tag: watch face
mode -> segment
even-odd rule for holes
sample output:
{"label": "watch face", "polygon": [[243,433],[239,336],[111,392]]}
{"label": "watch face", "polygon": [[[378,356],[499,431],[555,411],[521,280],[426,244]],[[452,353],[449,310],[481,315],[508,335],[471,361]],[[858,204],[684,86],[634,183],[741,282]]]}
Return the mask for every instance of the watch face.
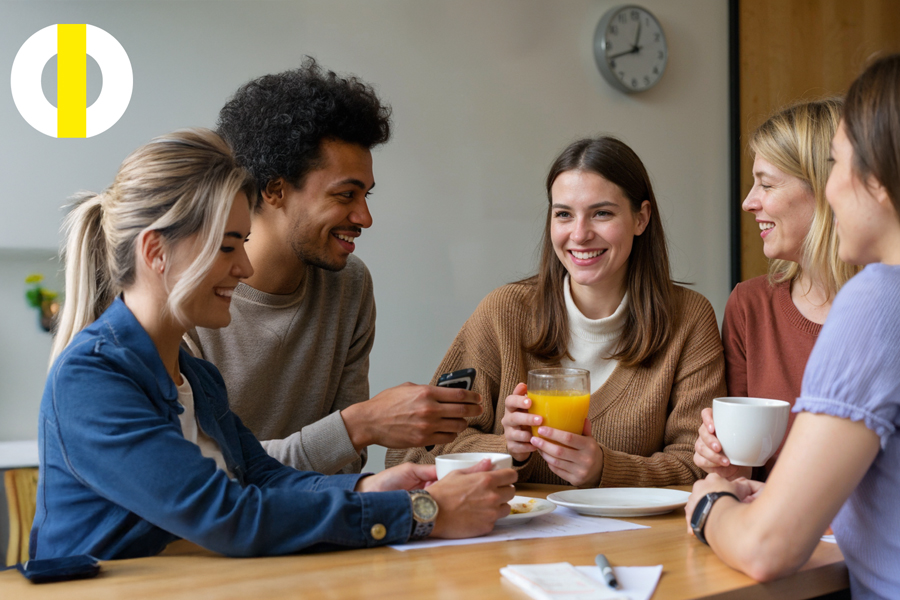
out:
{"label": "watch face", "polygon": [[662,28],[654,16],[646,10],[637,6],[623,6],[609,11],[601,20],[595,34],[595,59],[604,78],[616,88],[629,93],[647,90],[659,81],[665,70],[668,56],[666,40]]}
{"label": "watch face", "polygon": [[697,533],[698,529],[702,527],[705,521],[705,513],[710,500],[709,495],[704,495],[698,502],[693,512],[690,524],[695,533]]}
{"label": "watch face", "polygon": [[421,494],[413,497],[412,501],[413,505],[413,514],[418,520],[425,521],[431,521],[436,517],[437,509],[437,503],[429,496],[431,495]]}

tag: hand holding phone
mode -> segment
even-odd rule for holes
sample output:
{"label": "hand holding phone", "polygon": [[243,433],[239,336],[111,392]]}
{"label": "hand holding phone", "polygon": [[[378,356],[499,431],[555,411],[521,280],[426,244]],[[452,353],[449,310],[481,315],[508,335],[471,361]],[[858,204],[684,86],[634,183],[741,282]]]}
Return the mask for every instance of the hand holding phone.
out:
{"label": "hand holding phone", "polygon": [[[440,387],[456,388],[460,388],[471,391],[477,371],[473,368],[466,368],[441,375],[438,379],[436,385]],[[432,451],[435,445],[429,445],[425,447],[426,452]]]}

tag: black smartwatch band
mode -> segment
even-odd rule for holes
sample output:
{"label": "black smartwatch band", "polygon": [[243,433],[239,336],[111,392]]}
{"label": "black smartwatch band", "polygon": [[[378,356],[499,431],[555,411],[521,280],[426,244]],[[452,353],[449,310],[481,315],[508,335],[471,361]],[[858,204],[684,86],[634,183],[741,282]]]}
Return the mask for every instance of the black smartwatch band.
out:
{"label": "black smartwatch band", "polygon": [[740,502],[740,500],[735,494],[728,492],[711,492],[706,495],[697,505],[692,516],[692,528],[696,538],[703,543],[708,545],[705,535],[705,529],[709,515],[716,501],[725,496],[729,496]]}

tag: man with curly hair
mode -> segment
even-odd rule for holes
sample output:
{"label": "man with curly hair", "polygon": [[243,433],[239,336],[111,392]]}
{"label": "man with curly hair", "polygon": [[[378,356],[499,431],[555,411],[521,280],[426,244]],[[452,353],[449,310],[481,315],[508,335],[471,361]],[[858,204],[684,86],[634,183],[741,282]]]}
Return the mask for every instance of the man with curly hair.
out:
{"label": "man with curly hair", "polygon": [[299,69],[261,77],[242,86],[220,111],[217,130],[233,147],[236,157],[256,178],[258,191],[252,221],[252,235],[246,246],[255,273],[232,291],[231,326],[217,330],[199,329],[189,332],[185,341],[192,353],[214,362],[224,376],[232,409],[257,436],[271,456],[295,468],[329,473],[361,471],[369,444],[403,448],[450,442],[466,427],[466,418],[482,413],[479,395],[463,390],[404,384],[369,398],[368,369],[375,328],[375,307],[371,276],[361,260],[352,255],[357,237],[373,223],[366,199],[374,184],[371,148],[389,141],[391,108],[380,101],[371,86],[352,76],[342,77],[325,70],[309,57]]}

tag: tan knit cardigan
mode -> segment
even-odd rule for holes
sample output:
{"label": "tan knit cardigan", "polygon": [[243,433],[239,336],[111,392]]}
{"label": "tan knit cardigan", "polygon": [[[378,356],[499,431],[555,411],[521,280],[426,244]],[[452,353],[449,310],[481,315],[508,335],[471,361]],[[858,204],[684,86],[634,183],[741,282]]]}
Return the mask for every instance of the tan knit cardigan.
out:
{"label": "tan knit cardigan", "polygon": [[[607,381],[592,394],[589,415],[593,435],[602,448],[604,462],[599,487],[643,487],[688,484],[705,475],[692,461],[693,449],[701,422],[700,410],[711,405],[713,397],[725,395],[723,351],[713,308],[702,295],[676,285],[676,297],[682,309],[669,344],[648,365],[626,368],[619,363]],[[386,463],[389,467],[402,462],[433,463],[436,455],[458,452],[507,452],[502,423],[506,398],[519,382],[526,382],[528,370],[555,365],[537,359],[522,349],[535,336],[534,289],[530,284],[512,283],[491,292],[464,324],[434,375],[469,367],[478,369],[473,389],[483,395],[484,414],[470,419],[469,426],[454,442],[426,449],[388,450]],[[568,484],[552,472],[538,453],[534,453],[519,472],[519,482]]]}

